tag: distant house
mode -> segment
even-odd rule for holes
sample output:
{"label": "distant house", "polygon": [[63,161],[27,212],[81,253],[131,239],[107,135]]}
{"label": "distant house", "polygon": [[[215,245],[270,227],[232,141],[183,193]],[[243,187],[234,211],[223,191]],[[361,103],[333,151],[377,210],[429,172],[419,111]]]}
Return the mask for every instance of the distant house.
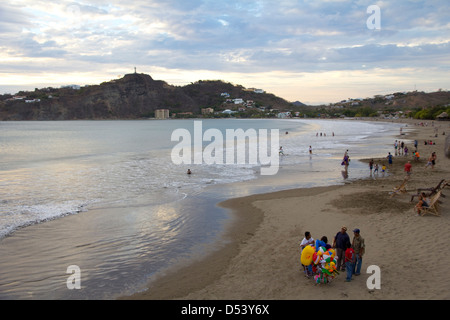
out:
{"label": "distant house", "polygon": [[237,111],[233,111],[229,109],[227,109],[221,112],[224,114],[232,114],[236,112]]}
{"label": "distant house", "polygon": [[257,93],[265,93],[265,91],[261,89],[254,89],[254,92]]}
{"label": "distant house", "polygon": [[253,105],[255,104],[253,100],[247,100],[246,102],[246,106],[249,107],[255,106]]}
{"label": "distant house", "polygon": [[283,119],[287,118],[291,118],[292,114],[291,116],[291,112],[287,111],[289,112],[281,112],[277,114],[277,117]]}
{"label": "distant house", "polygon": [[438,121],[439,120],[449,120],[449,116],[446,112],[442,112],[441,114],[436,117]]}
{"label": "distant house", "polygon": [[203,115],[208,114],[212,114],[214,113],[214,109],[212,108],[203,108],[202,107],[201,112]]}
{"label": "distant house", "polygon": [[225,92],[220,94],[222,95],[220,96],[228,98],[230,97],[230,94]]}
{"label": "distant house", "polygon": [[244,100],[241,98],[236,98],[238,99],[233,99],[233,102],[236,104],[244,104]]}
{"label": "distant house", "polygon": [[38,99],[31,99],[29,100],[25,100],[26,103],[32,103],[39,102],[42,100]]}
{"label": "distant house", "polygon": [[81,86],[80,85],[76,85],[72,84],[72,85],[61,86],[61,88],[68,88],[76,90],[80,90],[81,88]]}
{"label": "distant house", "polygon": [[159,109],[155,110],[155,118],[158,119],[168,119],[170,115],[170,113],[168,109]]}

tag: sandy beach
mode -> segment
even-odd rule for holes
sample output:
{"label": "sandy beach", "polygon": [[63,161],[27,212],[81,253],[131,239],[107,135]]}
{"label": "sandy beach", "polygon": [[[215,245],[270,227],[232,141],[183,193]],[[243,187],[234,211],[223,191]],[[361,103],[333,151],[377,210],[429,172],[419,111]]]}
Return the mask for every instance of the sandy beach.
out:
{"label": "sandy beach", "polygon": [[[397,136],[398,140],[417,139],[421,159],[417,162],[412,159],[413,146],[408,144],[410,156],[394,156],[393,164],[389,167],[387,159],[373,159],[379,163],[386,163],[389,173],[370,176],[367,165],[367,178],[336,186],[289,190],[228,200],[219,205],[232,210],[234,218],[230,222],[225,236],[229,244],[204,259],[169,273],[151,283],[148,290],[124,299],[224,299],[267,300],[358,299],[450,299],[449,287],[450,279],[446,268],[450,261],[445,245],[450,241],[449,223],[450,204],[449,197],[441,198],[439,209],[440,217],[428,215],[419,216],[413,211],[418,198],[411,202],[411,196],[417,193],[417,189],[435,187],[443,178],[450,182],[450,160],[444,156],[445,139],[450,132],[450,122],[408,120],[398,120],[408,126],[408,133]],[[315,240],[327,235],[330,242],[343,225],[347,226],[349,237],[353,240],[353,228],[359,228],[366,245],[361,274],[349,283],[345,281],[345,274],[341,273],[329,284],[316,285],[313,280],[305,277],[300,262],[300,243],[306,231],[310,231]],[[372,275],[365,272],[370,264],[380,267],[381,289],[368,289],[366,281]],[[395,187],[401,184],[405,177],[404,166],[409,159],[412,164],[412,174],[406,186],[406,192],[390,196]],[[432,151],[438,153],[434,169],[424,167]],[[390,152],[394,154],[393,140],[392,146],[386,146],[386,155]],[[432,140],[436,145],[424,145],[424,140]],[[427,122],[428,126],[418,126],[419,122]],[[450,195],[450,186],[443,192]]]}

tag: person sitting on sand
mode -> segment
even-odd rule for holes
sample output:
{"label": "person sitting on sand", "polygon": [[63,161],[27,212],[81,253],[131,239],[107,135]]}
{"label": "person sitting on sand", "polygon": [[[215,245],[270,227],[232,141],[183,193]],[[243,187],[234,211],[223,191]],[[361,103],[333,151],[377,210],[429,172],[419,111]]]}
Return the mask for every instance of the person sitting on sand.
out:
{"label": "person sitting on sand", "polygon": [[419,198],[419,202],[417,203],[415,207],[415,211],[417,211],[417,214],[420,215],[423,207],[429,207],[429,200],[426,196],[424,192],[422,192]]}

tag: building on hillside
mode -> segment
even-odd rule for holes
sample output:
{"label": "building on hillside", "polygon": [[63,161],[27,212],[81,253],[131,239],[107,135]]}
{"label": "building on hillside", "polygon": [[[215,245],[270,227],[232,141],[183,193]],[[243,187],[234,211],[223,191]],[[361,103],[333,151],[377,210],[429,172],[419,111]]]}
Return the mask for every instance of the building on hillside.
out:
{"label": "building on hillside", "polygon": [[281,112],[277,114],[277,117],[280,118],[284,119],[289,118],[291,118],[292,117],[291,112],[287,111],[289,112]]}
{"label": "building on hillside", "polygon": [[170,113],[168,109],[159,109],[155,110],[155,118],[158,119],[168,119],[170,115]]}
{"label": "building on hillside", "polygon": [[208,114],[212,114],[214,113],[214,109],[212,108],[202,108],[201,111],[202,115]]}

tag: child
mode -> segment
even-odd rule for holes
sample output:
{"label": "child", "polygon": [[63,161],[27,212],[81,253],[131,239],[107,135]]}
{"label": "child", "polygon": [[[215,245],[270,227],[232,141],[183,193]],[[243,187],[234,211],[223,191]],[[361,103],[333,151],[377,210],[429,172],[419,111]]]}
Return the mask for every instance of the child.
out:
{"label": "child", "polygon": [[346,266],[347,276],[345,281],[349,283],[352,279],[352,274],[354,267],[354,266],[356,259],[355,253],[350,243],[347,243],[347,248],[345,252],[345,262]]}
{"label": "child", "polygon": [[[314,240],[312,237],[310,232],[306,231],[305,233],[305,237],[301,242],[300,246],[301,246],[301,253],[303,250],[307,245],[314,245]],[[305,274],[306,277],[312,276],[312,267],[311,265],[307,267],[306,266],[302,264]]]}
{"label": "child", "polygon": [[377,173],[378,175],[378,171],[379,167],[378,164],[379,163],[375,164],[374,170],[374,174]]}

